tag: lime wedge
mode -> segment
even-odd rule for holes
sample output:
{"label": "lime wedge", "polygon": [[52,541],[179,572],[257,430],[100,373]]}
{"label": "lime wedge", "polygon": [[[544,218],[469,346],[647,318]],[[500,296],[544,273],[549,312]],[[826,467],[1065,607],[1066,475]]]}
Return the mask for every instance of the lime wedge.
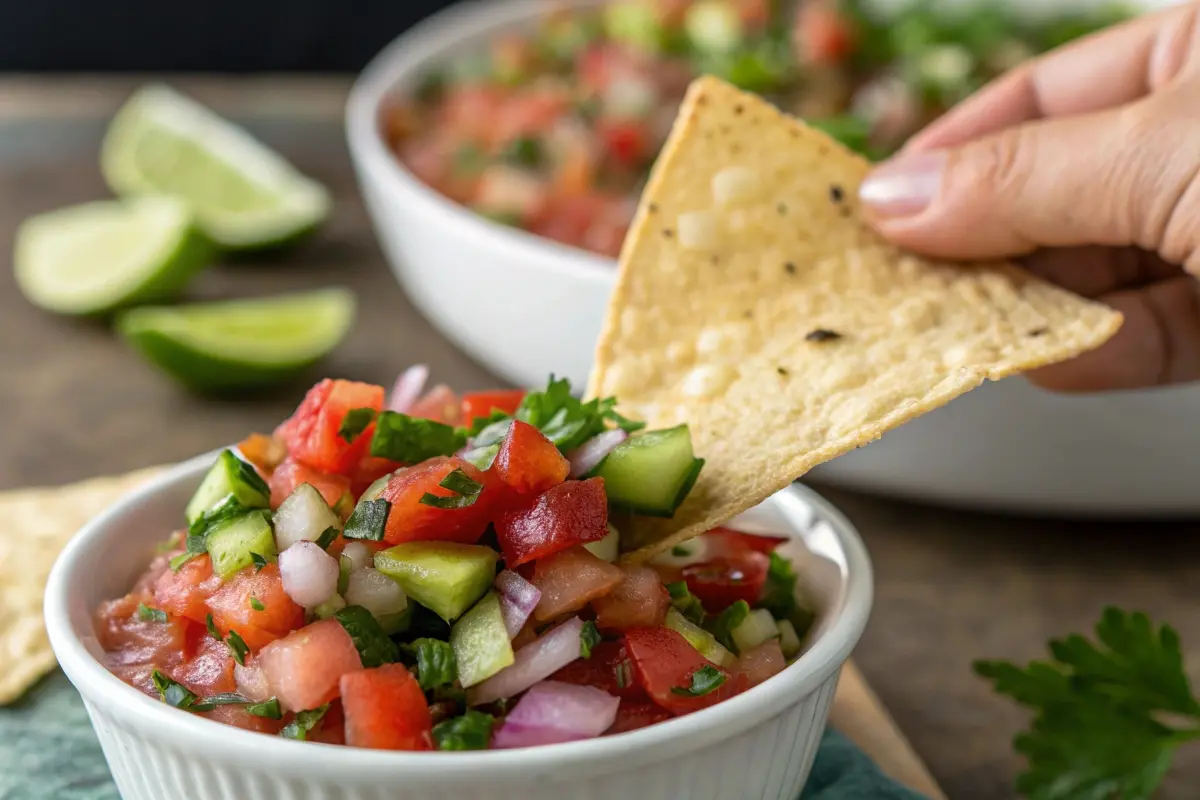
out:
{"label": "lime wedge", "polygon": [[332,351],[350,330],[355,311],[355,296],[348,290],[336,288],[288,295],[170,307],[142,307],[123,312],[117,319],[117,330],[151,362],[192,389],[217,393],[264,386],[291,378]]}
{"label": "lime wedge", "polygon": [[32,303],[47,310],[67,314],[98,314],[139,302],[164,300],[172,297],[213,257],[213,247],[194,225],[188,205],[174,197],[146,196],[126,201],[91,202],[31,217],[22,223],[15,236],[14,271],[18,287]]}
{"label": "lime wedge", "polygon": [[101,167],[109,186],[119,195],[154,193],[178,195],[190,203],[203,230],[216,242],[230,249],[253,249],[286,243],[312,230],[327,217],[331,202],[326,190],[294,169],[290,164],[242,129],[221,118],[202,105],[165,86],[154,84],[141,88],[123,106],[112,121],[102,146]]}

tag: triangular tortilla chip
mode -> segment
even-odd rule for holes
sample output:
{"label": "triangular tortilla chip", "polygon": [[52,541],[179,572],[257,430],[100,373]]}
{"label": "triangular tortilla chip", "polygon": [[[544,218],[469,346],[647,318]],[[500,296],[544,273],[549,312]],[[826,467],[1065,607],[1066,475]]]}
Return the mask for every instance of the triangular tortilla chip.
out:
{"label": "triangular tortilla chip", "polygon": [[689,422],[698,456],[708,459],[694,490],[672,519],[636,518],[622,532],[627,561],[640,561],[726,521],[783,488],[815,466],[880,437],[884,432],[946,403],[984,382],[1073,357],[1102,344],[1116,332],[1123,318],[1112,309],[1068,293],[1009,265],[949,265],[900,252],[867,227],[857,203],[857,188],[869,169],[868,162],[768,104],[711,77],[694,81],[644,195],[621,257],[619,276],[598,346],[588,394],[618,397],[621,411],[660,427]]}

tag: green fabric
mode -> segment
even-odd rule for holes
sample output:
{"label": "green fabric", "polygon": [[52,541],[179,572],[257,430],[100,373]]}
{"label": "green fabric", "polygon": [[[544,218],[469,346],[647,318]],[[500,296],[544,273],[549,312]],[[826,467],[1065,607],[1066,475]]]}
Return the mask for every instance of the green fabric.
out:
{"label": "green fabric", "polygon": [[[27,696],[11,707],[0,709],[0,799],[15,800],[118,800],[118,796],[80,698],[60,671],[40,683]],[[883,776],[865,755],[846,739],[832,731],[827,731],[801,800],[926,800]]]}

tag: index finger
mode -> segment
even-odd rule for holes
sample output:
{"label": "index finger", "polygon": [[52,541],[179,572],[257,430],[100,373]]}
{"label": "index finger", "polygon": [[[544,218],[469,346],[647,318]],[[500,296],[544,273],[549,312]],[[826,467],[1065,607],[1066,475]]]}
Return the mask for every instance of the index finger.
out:
{"label": "index finger", "polygon": [[1135,19],[1092,35],[1034,59],[993,81],[913,137],[903,149],[907,152],[951,147],[990,133],[1039,118],[1084,114],[1131,102],[1147,94],[1176,76],[1197,49],[1197,4],[1192,3]]}

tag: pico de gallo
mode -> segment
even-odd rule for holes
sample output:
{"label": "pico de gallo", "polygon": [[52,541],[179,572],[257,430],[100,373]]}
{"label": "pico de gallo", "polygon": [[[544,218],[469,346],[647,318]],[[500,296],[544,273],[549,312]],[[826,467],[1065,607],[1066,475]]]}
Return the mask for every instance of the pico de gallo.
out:
{"label": "pico de gallo", "polygon": [[701,74],[715,74],[746,90],[757,92],[871,157],[885,155],[972,90],[1030,56],[1127,17],[1128,11],[1114,7],[1068,12],[1030,22],[1001,2],[987,2],[955,16],[925,0],[909,3],[897,16],[881,19],[867,12],[864,0],[611,0],[603,4],[556,3],[533,30],[498,35],[489,45],[430,70],[414,90],[396,98],[383,109],[380,127],[397,156],[417,177],[446,196],[490,218],[560,242],[612,257],[618,254],[648,171],[664,142],[689,82]]}
{"label": "pico de gallo", "polygon": [[771,678],[800,653],[814,617],[791,565],[775,548],[783,541],[720,528],[669,551],[646,566],[619,565],[619,534],[608,512],[670,516],[688,494],[705,462],[694,454],[687,426],[648,431],[618,413],[613,398],[581,402],[565,381],[552,379],[544,390],[457,394],[442,384],[425,391],[427,369],[414,366],[391,388],[343,380],[322,380],[272,435],[253,435],[218,456],[186,507],[181,523],[128,594],[98,607],[95,627],[110,670],[127,683],[177,709],[252,731],[321,743],[407,751],[513,748],[573,741],[629,731],[709,707]]}

